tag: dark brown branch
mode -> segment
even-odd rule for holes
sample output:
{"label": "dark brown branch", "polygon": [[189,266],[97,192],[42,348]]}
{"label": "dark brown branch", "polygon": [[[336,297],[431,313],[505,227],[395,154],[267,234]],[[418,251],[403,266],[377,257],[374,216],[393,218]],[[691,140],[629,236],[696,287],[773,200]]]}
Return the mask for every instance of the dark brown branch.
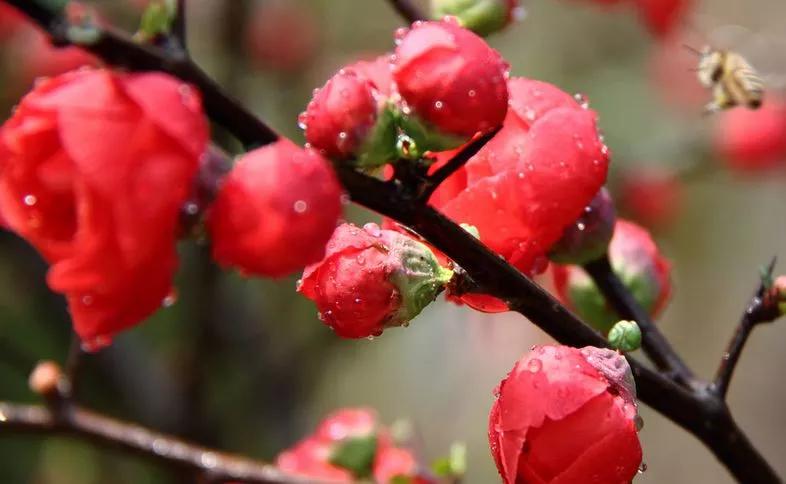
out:
{"label": "dark brown branch", "polygon": [[177,11],[172,26],[172,35],[178,42],[182,49],[187,50],[187,30],[186,7],[187,0],[177,0]]}
{"label": "dark brown branch", "polygon": [[441,183],[462,167],[474,156],[499,132],[500,128],[497,128],[479,137],[468,144],[444,165],[438,169],[426,179],[422,186],[421,191],[418,197],[422,203],[427,203],[431,196]]}
{"label": "dark brown branch", "polygon": [[249,483],[305,483],[314,481],[284,474],[273,466],[234,455],[211,450],[147,428],[113,419],[76,406],[67,406],[57,413],[47,407],[38,405],[20,405],[0,402],[0,434],[5,435],[10,433],[59,434],[76,437],[102,447],[108,446],[145,457],[173,467],[185,469],[207,476],[209,481],[221,482],[230,481]]}
{"label": "dark brown branch", "polygon": [[412,2],[411,0],[389,0],[390,3],[399,14],[401,16],[410,23],[413,23],[419,20],[426,20],[427,16],[416,6]]}
{"label": "dark brown branch", "polygon": [[[507,301],[511,308],[525,316],[563,344],[575,346],[605,346],[605,339],[578,319],[544,290],[491,251],[463,229],[433,209],[418,202],[411,191],[392,183],[387,183],[339,166],[339,176],[353,200],[411,227],[460,265],[468,274],[491,294]],[[629,358],[638,386],[640,399],[702,440],[739,481],[764,484],[781,482],[777,475],[737,427],[722,400],[701,386],[693,389],[679,386],[671,379],[642,365],[633,358]],[[261,121],[221,90],[218,86],[190,61],[174,57],[161,50],[135,44],[125,35],[113,31],[102,31],[98,40],[86,47],[109,63],[137,70],[158,70],[168,72],[196,85],[203,94],[208,115],[248,146],[262,145],[275,140],[277,135]],[[45,0],[4,0],[27,12],[61,42],[67,42],[65,23],[57,14],[47,11]],[[153,448],[134,445],[122,434],[108,433],[99,427],[76,427],[72,425],[66,429],[73,434],[95,436],[103,443],[117,443],[122,447],[150,456],[156,454]],[[179,463],[202,469],[193,457]],[[114,421],[98,416],[97,422],[107,424],[111,429]],[[137,429],[124,423],[120,428],[125,432]],[[47,426],[34,425],[33,428],[54,429],[51,423]],[[198,448],[197,456],[206,450]],[[393,1],[394,5],[409,4]]]}
{"label": "dark brown branch", "polygon": [[604,296],[607,302],[621,318],[636,321],[642,333],[642,348],[648,356],[659,369],[670,372],[676,380],[684,384],[691,384],[694,379],[693,373],[690,369],[655,325],[650,316],[633,297],[613,270],[608,258],[605,254],[602,258],[584,265],[584,268]]}
{"label": "dark brown branch", "polygon": [[711,390],[722,399],[726,398],[730,382],[745,345],[753,329],[759,324],[771,322],[780,317],[780,311],[778,307],[778,296],[775,290],[768,286],[767,279],[771,280],[776,258],[773,258],[754,295],[749,302],[747,307],[741,318],[738,326],[723,356],[712,385]]}

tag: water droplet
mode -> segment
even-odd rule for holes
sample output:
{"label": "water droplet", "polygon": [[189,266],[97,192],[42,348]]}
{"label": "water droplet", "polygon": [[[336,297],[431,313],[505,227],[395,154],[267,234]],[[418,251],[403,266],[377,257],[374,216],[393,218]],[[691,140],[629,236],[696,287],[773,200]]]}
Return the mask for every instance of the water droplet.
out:
{"label": "water droplet", "polygon": [[360,298],[355,298],[354,301],[355,304],[359,304],[362,303],[362,299]]}
{"label": "water droplet", "polygon": [[366,223],[363,227],[366,232],[370,235],[374,237],[380,237],[382,234],[381,228],[375,223]]}
{"label": "water droplet", "polygon": [[184,206],[184,210],[186,214],[191,215],[196,215],[199,211],[199,206],[197,203],[193,202],[187,202]]}
{"label": "water droplet", "polygon": [[468,96],[472,98],[476,96],[476,91],[471,89],[471,90],[468,91]]}
{"label": "water droplet", "polygon": [[648,468],[647,464],[644,462],[642,462],[638,469],[638,474],[642,474],[646,472]]}
{"label": "water droplet", "polygon": [[356,258],[358,265],[364,265],[366,261],[365,262],[365,257],[362,255],[358,255]]}
{"label": "water droplet", "polygon": [[308,205],[305,201],[301,200],[297,200],[293,205],[293,209],[296,213],[301,214],[305,213],[308,209]]}
{"label": "water droplet", "polygon": [[373,335],[369,335],[368,337],[367,335],[367,340],[369,341],[373,341],[375,338],[375,336]]}
{"label": "water droplet", "polygon": [[576,101],[583,109],[587,109],[589,106],[589,101],[585,95],[581,93],[578,93],[573,96]]}
{"label": "water droplet", "polygon": [[[396,30],[394,34],[394,41],[396,45],[399,45],[405,36],[409,33],[409,29],[407,28],[402,27],[397,29]],[[417,24],[414,25],[417,26]]]}
{"label": "water droplet", "polygon": [[178,299],[177,293],[175,289],[171,289],[169,293],[169,294],[166,295],[162,301],[162,307],[167,308],[173,306],[177,301],[177,297]]}
{"label": "water droplet", "polygon": [[37,202],[37,197],[31,194],[29,194],[24,196],[23,201],[25,205],[30,206],[34,206]]}
{"label": "water droplet", "polygon": [[525,177],[525,173],[523,172],[519,172],[518,171],[517,176],[520,179],[524,179]]}
{"label": "water droplet", "polygon": [[442,101],[436,101],[434,104],[435,109],[440,110],[444,107],[442,106],[444,106]]}
{"label": "water droplet", "polygon": [[82,305],[88,306],[92,305],[94,301],[94,299],[92,295],[87,294],[87,295],[82,296],[81,301]]}
{"label": "water droplet", "polygon": [[576,228],[580,231],[584,231],[586,227],[585,223],[581,222],[579,222],[576,224]]}
{"label": "water droplet", "polygon": [[536,117],[536,115],[535,111],[529,108],[527,108],[524,113],[527,120],[531,122],[535,121]]}
{"label": "water droplet", "polygon": [[302,130],[306,130],[307,128],[307,123],[308,117],[306,112],[303,112],[298,115],[297,121],[298,123],[298,127]]}
{"label": "water droplet", "polygon": [[541,360],[537,358],[533,358],[528,362],[527,367],[528,371],[532,373],[537,373],[541,370],[542,366],[542,364]]}
{"label": "water droplet", "polygon": [[604,145],[601,146],[601,154],[605,156],[608,155],[609,151],[609,150],[608,146],[604,144]]}

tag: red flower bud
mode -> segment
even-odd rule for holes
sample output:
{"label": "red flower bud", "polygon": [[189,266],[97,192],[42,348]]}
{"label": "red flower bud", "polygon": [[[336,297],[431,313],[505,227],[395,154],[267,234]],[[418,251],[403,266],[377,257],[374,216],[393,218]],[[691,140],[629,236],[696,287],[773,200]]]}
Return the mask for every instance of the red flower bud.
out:
{"label": "red flower bud", "polygon": [[486,131],[501,125],[506,115],[508,96],[506,82],[508,66],[500,55],[475,34],[451,21],[436,22],[416,22],[410,30],[399,32],[393,68],[393,75],[402,97],[417,116],[435,126],[444,133],[459,136],[467,139],[480,131]]}
{"label": "red flower bud", "polygon": [[366,408],[350,409],[340,410],[330,415],[321,422],[316,432],[298,443],[292,448],[280,454],[277,460],[277,465],[282,471],[310,478],[333,480],[347,483],[373,476],[376,483],[385,484],[394,482],[396,477],[407,478],[418,484],[430,482],[419,478],[416,474],[417,464],[411,452],[406,449],[394,447],[387,429],[379,425],[375,412]]}
{"label": "red flower bud", "polygon": [[262,3],[253,11],[245,30],[245,44],[251,58],[258,67],[271,69],[287,73],[293,73],[303,68],[313,59],[319,48],[320,26],[313,10],[300,3],[283,0]]}
{"label": "red flower bud", "polygon": [[342,69],[327,82],[324,87],[316,91],[306,110],[299,118],[300,127],[304,129],[307,142],[326,156],[337,159],[343,159],[359,153],[376,122],[383,101],[380,95],[374,88],[371,82],[351,70]]}
{"label": "red flower bud", "polygon": [[350,224],[343,224],[337,228],[327,247],[327,251],[323,260],[306,268],[297,290],[316,303],[321,319],[339,335],[346,338],[357,338],[380,335],[386,327],[405,325],[432,301],[453,274],[439,265],[435,256],[425,245],[395,231],[381,229],[374,224],[367,224],[362,230]]}
{"label": "red flower bud", "polygon": [[650,32],[657,37],[665,37],[677,28],[692,6],[692,0],[635,0],[635,5],[638,11],[640,17]]}
{"label": "red flower bud", "polygon": [[[640,305],[654,317],[663,309],[671,293],[670,264],[661,254],[657,246],[646,230],[628,221],[620,219],[616,225],[614,235],[609,246],[609,257],[613,270],[631,292]],[[607,332],[619,319],[615,312],[607,306],[604,299],[597,288],[586,273],[578,266],[555,266],[553,272],[555,287],[560,299],[579,314],[585,321],[603,332]]]}
{"label": "red flower bud", "polygon": [[341,188],[330,164],[314,151],[300,148],[287,139],[282,140],[247,153],[238,160],[236,165],[224,180],[214,204],[208,215],[208,227],[213,243],[213,257],[222,265],[235,267],[248,274],[277,277],[286,275],[320,259],[341,213]]}
{"label": "red flower bud", "polygon": [[552,248],[549,255],[550,259],[557,262],[566,263],[582,264],[596,259],[606,253],[607,248],[613,234],[616,221],[616,211],[610,195],[606,189],[602,188],[577,220],[565,230],[561,238]]}
{"label": "red flower bud", "polygon": [[628,484],[636,474],[642,459],[642,452],[637,435],[635,393],[629,367],[624,357],[612,351],[593,348],[576,349],[564,346],[544,346],[535,348],[518,362],[498,387],[497,396],[490,413],[489,440],[492,454],[505,484],[528,483],[581,483]]}
{"label": "red flower bud", "polygon": [[667,170],[652,167],[624,173],[621,181],[620,192],[621,206],[628,211],[634,220],[654,229],[668,226],[678,215],[682,207],[683,189],[682,182],[675,174]]}
{"label": "red flower bud", "polygon": [[157,309],[169,292],[177,262],[175,247],[180,208],[187,197],[209,135],[198,94],[191,87],[163,74],[120,74],[101,69],[72,72],[40,83],[21,101],[17,110],[0,131],[0,207],[11,229],[31,243],[51,265],[47,283],[55,291],[66,295],[76,331],[85,342],[95,347],[105,343],[114,333],[138,323]]}
{"label": "red flower bud", "polygon": [[715,130],[714,139],[716,150],[732,170],[739,172],[753,172],[769,169],[774,167],[786,159],[786,104],[776,99],[766,100],[759,110],[735,109],[718,114],[719,120]]}

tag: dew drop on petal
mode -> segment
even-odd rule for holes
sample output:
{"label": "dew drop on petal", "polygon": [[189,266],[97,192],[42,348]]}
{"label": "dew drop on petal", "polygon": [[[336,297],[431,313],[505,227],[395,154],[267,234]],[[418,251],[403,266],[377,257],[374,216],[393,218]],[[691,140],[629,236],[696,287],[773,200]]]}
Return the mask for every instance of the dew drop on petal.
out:
{"label": "dew drop on petal", "polygon": [[37,198],[35,195],[29,194],[24,196],[23,201],[25,205],[30,206],[34,206],[37,202]]}
{"label": "dew drop on petal", "polygon": [[307,203],[305,201],[301,200],[297,200],[293,205],[293,209],[296,213],[301,214],[305,213],[307,211],[308,207]]}
{"label": "dew drop on petal", "polygon": [[444,105],[442,101],[435,101],[434,105],[435,109],[440,110],[442,109]]}
{"label": "dew drop on petal", "polygon": [[541,360],[537,358],[533,358],[528,362],[527,367],[528,371],[532,373],[537,373],[541,370],[542,366],[542,364]]}

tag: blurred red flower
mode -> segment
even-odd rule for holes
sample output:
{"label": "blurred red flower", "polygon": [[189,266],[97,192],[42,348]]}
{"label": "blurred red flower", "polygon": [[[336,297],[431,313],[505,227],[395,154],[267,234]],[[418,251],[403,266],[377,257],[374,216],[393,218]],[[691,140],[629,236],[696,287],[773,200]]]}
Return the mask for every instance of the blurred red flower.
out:
{"label": "blurred red flower", "polygon": [[304,68],[315,56],[319,48],[320,36],[320,25],[314,11],[303,3],[289,0],[274,0],[260,3],[250,16],[245,32],[245,46],[252,60],[258,67],[289,73],[293,73]]}
{"label": "blurred red flower", "polygon": [[163,74],[122,74],[104,70],[86,70],[68,73],[39,83],[20,103],[13,116],[3,126],[0,135],[0,207],[11,229],[31,243],[51,265],[47,281],[52,290],[66,295],[76,331],[87,344],[95,347],[107,343],[113,334],[136,324],[156,310],[170,291],[177,260],[175,245],[180,209],[191,188],[200,157],[208,142],[208,128],[198,93],[188,85]]}
{"label": "blurred red flower", "polygon": [[683,186],[681,180],[672,172],[666,169],[652,167],[629,170],[624,172],[621,178],[619,193],[620,204],[631,216],[634,220],[652,229],[663,228],[669,225],[679,215],[683,201]]}
{"label": "blurred red flower", "polygon": [[729,168],[737,172],[753,172],[770,169],[786,160],[786,103],[778,99],[765,99],[761,108],[754,110],[738,108],[718,114],[718,121],[715,128],[714,138],[715,150],[725,161]]}

